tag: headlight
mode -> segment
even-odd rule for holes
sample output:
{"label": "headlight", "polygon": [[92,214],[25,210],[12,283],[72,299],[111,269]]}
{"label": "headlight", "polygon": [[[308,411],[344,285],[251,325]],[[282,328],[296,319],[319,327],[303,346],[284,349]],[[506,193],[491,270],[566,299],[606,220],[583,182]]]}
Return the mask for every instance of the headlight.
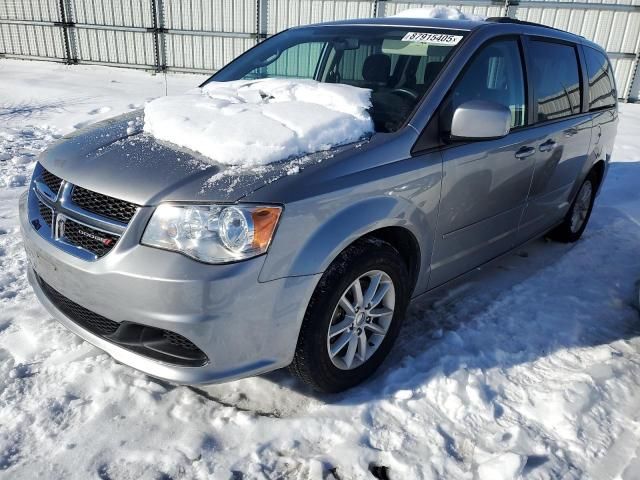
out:
{"label": "headlight", "polygon": [[198,260],[208,263],[223,263],[250,258],[261,254],[267,251],[282,211],[281,207],[271,206],[179,205],[163,204],[157,207],[144,232],[141,244],[179,252]]}

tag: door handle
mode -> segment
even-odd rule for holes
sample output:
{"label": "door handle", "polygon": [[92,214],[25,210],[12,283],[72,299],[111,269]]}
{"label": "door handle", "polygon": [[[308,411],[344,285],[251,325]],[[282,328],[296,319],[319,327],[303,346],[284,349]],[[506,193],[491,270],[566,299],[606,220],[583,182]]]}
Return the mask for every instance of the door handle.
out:
{"label": "door handle", "polygon": [[536,152],[535,148],[526,146],[525,147],[521,147],[518,151],[515,152],[514,156],[519,159],[524,159],[532,155]]}
{"label": "door handle", "polygon": [[542,152],[546,152],[550,151],[554,149],[556,145],[555,141],[551,139],[550,139],[542,143],[539,147],[539,151]]}

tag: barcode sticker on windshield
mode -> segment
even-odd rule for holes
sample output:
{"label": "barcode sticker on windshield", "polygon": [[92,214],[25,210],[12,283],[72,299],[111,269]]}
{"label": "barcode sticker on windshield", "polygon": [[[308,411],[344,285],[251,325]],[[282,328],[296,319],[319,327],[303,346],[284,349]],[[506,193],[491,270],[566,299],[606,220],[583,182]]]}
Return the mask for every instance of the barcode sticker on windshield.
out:
{"label": "barcode sticker on windshield", "polygon": [[414,42],[441,45],[456,45],[462,40],[463,36],[457,35],[435,33],[413,32],[408,32],[402,39],[402,41],[409,42]]}

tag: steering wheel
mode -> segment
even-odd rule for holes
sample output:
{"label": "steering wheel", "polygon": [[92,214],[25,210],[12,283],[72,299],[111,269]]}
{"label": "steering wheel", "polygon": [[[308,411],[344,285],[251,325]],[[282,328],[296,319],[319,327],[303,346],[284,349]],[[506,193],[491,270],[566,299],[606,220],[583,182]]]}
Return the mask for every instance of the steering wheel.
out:
{"label": "steering wheel", "polygon": [[408,88],[405,88],[402,87],[398,88],[394,88],[390,93],[408,97],[412,100],[418,100],[418,94],[414,91]]}

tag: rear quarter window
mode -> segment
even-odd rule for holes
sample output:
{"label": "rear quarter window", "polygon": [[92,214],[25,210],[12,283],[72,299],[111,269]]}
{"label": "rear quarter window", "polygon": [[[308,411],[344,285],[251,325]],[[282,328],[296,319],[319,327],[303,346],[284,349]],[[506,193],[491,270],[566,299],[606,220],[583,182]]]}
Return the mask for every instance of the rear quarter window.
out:
{"label": "rear quarter window", "polygon": [[604,54],[590,47],[585,47],[584,50],[589,80],[589,110],[591,111],[615,107],[617,99],[617,95],[612,71],[608,60]]}

